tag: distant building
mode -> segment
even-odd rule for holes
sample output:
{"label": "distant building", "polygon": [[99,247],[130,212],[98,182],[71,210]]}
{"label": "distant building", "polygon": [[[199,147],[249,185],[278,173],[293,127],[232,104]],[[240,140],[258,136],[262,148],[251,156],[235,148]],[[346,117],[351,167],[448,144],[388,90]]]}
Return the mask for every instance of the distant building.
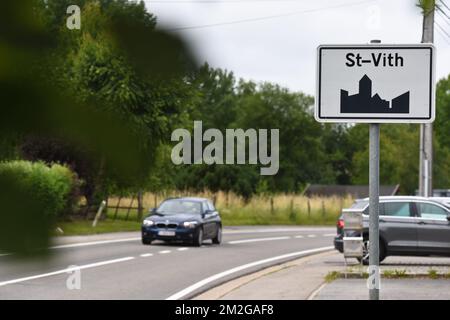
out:
{"label": "distant building", "polygon": [[409,113],[409,91],[406,92],[392,100],[392,102],[382,99],[378,94],[378,93],[372,96],[372,81],[366,74],[359,80],[359,92],[353,95],[349,95],[348,91],[341,89],[340,102],[341,113]]}
{"label": "distant building", "polygon": [[[450,189],[433,189],[432,196],[435,197],[450,197]],[[417,189],[415,192],[416,195],[419,195],[419,191]]]}
{"label": "distant building", "polygon": [[[308,185],[303,194],[308,197],[317,196],[323,196],[327,197],[332,196],[351,196],[354,198],[365,198],[369,196],[369,185],[328,185],[312,184]],[[379,188],[380,196],[388,196],[395,195],[398,190],[400,185],[381,185]]]}

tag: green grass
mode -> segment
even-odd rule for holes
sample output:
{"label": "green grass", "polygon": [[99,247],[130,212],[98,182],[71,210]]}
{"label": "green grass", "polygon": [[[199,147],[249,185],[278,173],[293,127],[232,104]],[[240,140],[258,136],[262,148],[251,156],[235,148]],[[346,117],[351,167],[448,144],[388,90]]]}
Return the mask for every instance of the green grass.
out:
{"label": "green grass", "polygon": [[[335,225],[336,222],[339,215],[334,212],[325,212],[324,214],[314,211],[310,214],[298,210],[294,211],[282,208],[280,209],[275,209],[273,213],[269,210],[252,208],[250,207],[233,208],[233,209],[218,208],[224,225],[226,226],[247,225]],[[121,220],[125,220],[127,216],[127,209],[119,209],[116,215],[115,210],[116,209],[109,209],[107,215],[108,219],[112,219],[116,216],[116,219]],[[128,221],[137,221],[137,210],[132,209],[128,216]],[[144,211],[144,217],[148,214],[147,210]]]}
{"label": "green grass", "polygon": [[[56,227],[62,228],[63,232],[62,236],[79,235],[86,235],[106,233],[115,232],[136,231],[140,230],[141,222],[133,221],[114,220],[106,219],[108,220],[99,221],[95,228],[92,227],[92,221],[88,220],[79,220],[68,222],[57,222]],[[56,233],[55,233],[55,235],[61,235]]]}
{"label": "green grass", "polygon": [[334,281],[340,277],[341,277],[341,273],[337,271],[332,271],[328,273],[327,274],[325,277],[325,282],[330,283]]}
{"label": "green grass", "polygon": [[[109,208],[107,214],[107,218],[112,219],[116,218],[118,220],[126,220],[128,215],[128,221],[137,221],[138,213],[137,209],[131,209],[128,214],[128,209],[121,209],[117,210],[117,214],[115,208]],[[144,214],[142,215],[146,216],[148,213],[148,211],[144,209]]]}
{"label": "green grass", "polygon": [[249,207],[244,207],[239,209],[219,209],[222,218],[223,224],[228,226],[241,225],[335,225],[339,214],[328,212],[323,213],[313,212],[311,215],[306,212],[296,211],[293,212],[288,209],[277,209],[272,212],[270,210],[256,209]]}
{"label": "green grass", "polygon": [[439,275],[437,271],[438,270],[430,269],[428,271],[428,276],[432,279],[436,279],[440,276]]}
{"label": "green grass", "polygon": [[404,278],[408,277],[408,275],[404,269],[400,270],[397,269],[393,270],[384,270],[383,272],[383,276],[386,278],[396,279],[399,278]]}

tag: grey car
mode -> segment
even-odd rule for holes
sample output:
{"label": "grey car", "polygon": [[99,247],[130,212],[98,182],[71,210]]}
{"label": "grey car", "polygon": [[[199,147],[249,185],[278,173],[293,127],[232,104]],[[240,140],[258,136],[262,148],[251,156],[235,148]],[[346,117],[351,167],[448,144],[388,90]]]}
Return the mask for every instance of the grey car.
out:
{"label": "grey car", "polygon": [[[380,232],[380,263],[385,257],[394,255],[423,256],[450,256],[450,210],[448,198],[427,198],[412,196],[387,196],[385,197],[380,197],[379,228]],[[356,200],[352,207],[354,209],[361,209],[363,213],[363,226],[364,252],[363,263],[368,264],[368,227],[369,215],[368,217],[369,198]],[[334,240],[334,246],[338,251],[343,252],[343,233],[344,224],[341,216],[337,223],[337,235]]]}

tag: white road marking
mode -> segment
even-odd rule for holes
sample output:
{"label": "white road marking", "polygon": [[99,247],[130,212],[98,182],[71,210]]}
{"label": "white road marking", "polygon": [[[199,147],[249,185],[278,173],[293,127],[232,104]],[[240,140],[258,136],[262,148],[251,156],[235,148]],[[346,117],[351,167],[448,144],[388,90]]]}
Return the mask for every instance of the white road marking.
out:
{"label": "white road marking", "polygon": [[335,236],[335,234],[333,233],[329,234],[324,234],[321,236],[328,237]]}
{"label": "white road marking", "polygon": [[26,277],[0,282],[0,286],[4,286],[17,283],[48,277],[66,273],[72,271],[85,269],[98,267],[111,264],[116,263],[127,261],[135,259],[134,257],[125,257],[123,258],[115,259],[111,260],[103,261],[85,265],[81,265],[75,268],[68,268],[52,272],[37,275]]}
{"label": "white road marking", "polygon": [[[327,229],[321,228],[273,228],[267,229],[261,228],[263,229],[252,229],[230,230],[224,230],[222,234],[243,234],[262,233],[285,232],[311,231],[324,231]],[[131,238],[117,239],[87,242],[59,245],[49,247],[49,249],[57,249],[72,248],[99,245],[117,243],[126,242],[137,241],[141,240],[141,237],[135,237]],[[4,256],[13,255],[10,253],[0,254],[0,257]]]}
{"label": "white road marking", "polygon": [[295,257],[299,257],[311,254],[327,251],[334,249],[334,247],[332,246],[331,246],[307,250],[294,252],[265,259],[242,265],[222,272],[211,276],[200,281],[166,298],[166,300],[177,300],[182,298],[188,295],[198,289],[208,284],[232,274],[240,271],[271,262],[290,258]]}
{"label": "white road marking", "polygon": [[184,247],[176,249],[179,251],[185,251],[189,249],[190,248]]}
{"label": "white road marking", "polygon": [[160,254],[166,254],[172,252],[169,250],[162,250],[164,251],[159,251]]}
{"label": "white road marking", "polygon": [[262,233],[285,232],[308,232],[317,231],[326,232],[330,230],[330,228],[265,228],[262,228],[258,229],[245,229],[227,230],[223,230],[223,234],[231,234]]}
{"label": "white road marking", "polygon": [[306,237],[310,238],[314,238],[317,236],[315,235],[309,235]]}
{"label": "white road marking", "polygon": [[298,235],[294,237],[299,239],[301,238],[304,238],[304,236],[302,235]]}
{"label": "white road marking", "polygon": [[280,240],[284,240],[292,238],[288,236],[282,236],[284,237],[279,237],[261,238],[250,239],[240,240],[230,241],[227,243],[232,244],[248,243],[252,242],[269,241]]}
{"label": "white road marking", "polygon": [[[262,233],[285,232],[313,231],[326,231],[328,228],[265,228],[259,229],[250,229],[224,230],[222,234],[243,234]],[[70,244],[56,245],[48,248],[51,249],[55,249],[72,248],[90,246],[98,245],[115,243],[136,241],[141,240],[141,237],[134,237],[130,238],[106,240],[76,243]],[[4,254],[0,254],[0,256],[10,255],[10,253],[6,253]]]}
{"label": "white road marking", "polygon": [[53,246],[48,249],[56,249],[69,248],[80,247],[97,245],[114,243],[127,242],[141,240],[141,238],[140,237],[136,237],[134,238],[128,238],[112,240],[96,241],[90,242],[78,243],[63,245]]}
{"label": "white road marking", "polygon": [[144,253],[146,254],[141,254],[140,257],[149,257],[154,255],[151,253]]}

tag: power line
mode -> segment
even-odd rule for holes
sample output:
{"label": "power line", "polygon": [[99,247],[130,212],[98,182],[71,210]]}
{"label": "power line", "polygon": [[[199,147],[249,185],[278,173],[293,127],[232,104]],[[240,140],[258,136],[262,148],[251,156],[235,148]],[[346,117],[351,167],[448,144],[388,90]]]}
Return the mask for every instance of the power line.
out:
{"label": "power line", "polygon": [[442,32],[449,37],[450,40],[450,34],[445,31],[445,30],[436,20],[435,23],[439,29],[441,29]]}
{"label": "power line", "polygon": [[450,41],[440,29],[436,29],[443,39],[450,45]]}
{"label": "power line", "polygon": [[450,19],[450,18],[445,11],[441,10],[443,9],[439,7],[441,6],[436,6],[438,12],[440,12],[444,15],[445,15],[446,18]]}
{"label": "power line", "polygon": [[226,22],[215,23],[202,25],[198,25],[181,27],[173,28],[165,31],[174,32],[186,30],[208,28],[221,26],[239,24],[253,22],[272,19],[283,17],[294,16],[294,15],[310,13],[316,12],[324,10],[328,10],[359,5],[365,4],[371,2],[378,1],[376,0],[366,0],[362,1],[331,6],[305,10],[275,15],[266,16],[246,19],[230,21]]}
{"label": "power line", "polygon": [[446,20],[444,15],[443,15],[438,11],[436,12],[442,17],[444,22],[450,26],[450,21]]}
{"label": "power line", "polygon": [[441,0],[440,3],[442,3],[447,9],[448,10],[450,11],[450,9],[444,1],[445,0]]}

